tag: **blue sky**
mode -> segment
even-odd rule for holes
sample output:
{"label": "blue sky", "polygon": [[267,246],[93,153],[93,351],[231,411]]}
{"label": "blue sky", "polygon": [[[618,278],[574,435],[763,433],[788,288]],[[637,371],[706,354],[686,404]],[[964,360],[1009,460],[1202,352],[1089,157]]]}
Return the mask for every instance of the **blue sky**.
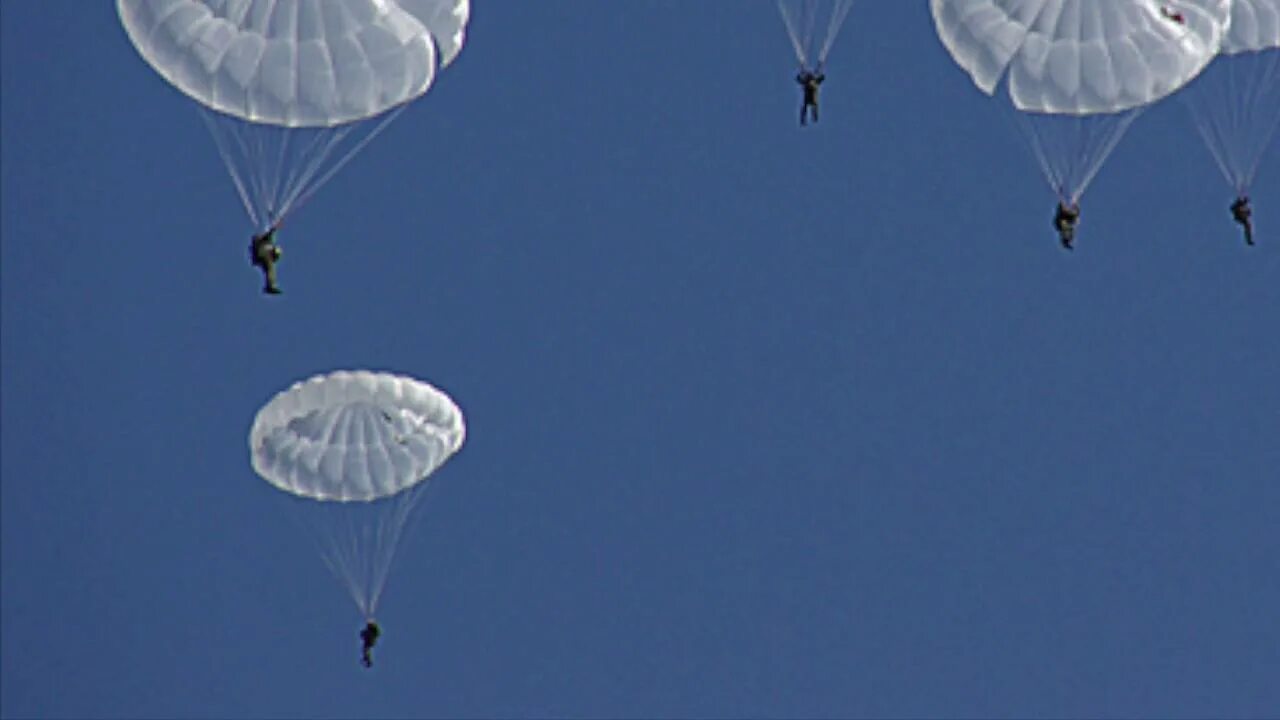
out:
{"label": "blue sky", "polygon": [[[264,298],[243,250],[250,229],[199,115],[136,56],[108,3],[61,0],[0,4],[2,80],[2,439],[0,497],[0,713],[7,717],[978,716],[1266,716],[1280,706],[1280,251],[1280,166],[1274,145],[1254,189],[1260,245],[1246,249],[1225,208],[1232,198],[1178,103],[1163,103],[1139,119],[1086,195],[1076,253],[1062,253],[1049,226],[1054,201],[1015,131],[937,44],[924,2],[858,2],[830,58],[821,124],[799,130],[791,48],[772,2],[477,2],[465,50],[429,91],[289,221],[279,298]],[[246,437],[256,408],[297,379],[348,366],[400,371],[439,384],[467,413],[468,444],[439,474],[403,547],[379,613],[385,632],[372,673],[357,666],[359,614],[248,460]]]}

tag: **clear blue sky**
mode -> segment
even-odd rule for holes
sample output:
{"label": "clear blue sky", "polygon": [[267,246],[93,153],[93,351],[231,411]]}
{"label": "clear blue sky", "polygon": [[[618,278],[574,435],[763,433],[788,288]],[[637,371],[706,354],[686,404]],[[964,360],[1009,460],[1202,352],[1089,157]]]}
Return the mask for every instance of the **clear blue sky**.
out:
{"label": "clear blue sky", "polygon": [[[282,298],[266,298],[244,255],[249,226],[197,112],[135,55],[108,1],[2,2],[3,194],[0,713],[8,717],[977,716],[1274,717],[1280,704],[1280,258],[1280,167],[1273,147],[1255,190],[1260,246],[1246,249],[1226,210],[1231,196],[1177,102],[1141,117],[1086,195],[1076,253],[1061,252],[1050,227],[1053,199],[1013,128],[943,52],[923,2],[858,2],[831,56],[820,125],[800,130],[792,52],[773,2],[477,2],[466,48],[430,91],[298,213],[283,234]],[[468,416],[468,444],[440,473],[399,558],[379,614],[385,630],[372,673],[357,666],[359,614],[248,460],[246,437],[255,409],[295,379],[347,366],[394,370],[432,381],[455,397]]]}

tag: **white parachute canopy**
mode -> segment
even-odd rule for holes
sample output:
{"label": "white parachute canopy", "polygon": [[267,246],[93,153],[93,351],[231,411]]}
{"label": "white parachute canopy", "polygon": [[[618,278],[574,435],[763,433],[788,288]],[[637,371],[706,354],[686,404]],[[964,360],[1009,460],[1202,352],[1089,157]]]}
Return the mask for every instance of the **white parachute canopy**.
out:
{"label": "white parachute canopy", "polygon": [[117,0],[118,14],[131,42],[153,69],[205,111],[205,118],[252,223],[259,229],[278,224],[384,128],[408,102],[426,93],[439,67],[449,64],[460,50],[469,13],[469,0],[173,0]]}
{"label": "white parachute canopy", "polygon": [[466,435],[462,412],[447,395],[426,383],[404,376],[366,371],[338,371],[301,382],[278,394],[257,412],[249,436],[250,460],[256,473],[277,488],[299,499],[305,523],[316,531],[326,563],[348,590],[366,618],[374,615],[398,542],[430,476],[460,448]]}
{"label": "white parachute canopy", "polygon": [[797,61],[802,68],[817,69],[824,65],[840,29],[847,18],[854,0],[777,0],[778,7],[784,21]]}
{"label": "white parachute canopy", "polygon": [[1204,73],[1179,94],[1190,111],[1193,120],[1223,175],[1239,197],[1246,197],[1280,122],[1280,0],[1234,0],[1229,30],[1222,44],[1222,52]]}
{"label": "white parachute canopy", "polygon": [[1230,0],[1185,0],[1166,2],[1151,0],[929,0],[938,38],[983,92],[992,95],[1003,78],[1017,120],[1051,186],[1063,202],[1074,205],[1141,110],[1178,89],[1199,74],[1217,52],[1229,17]]}

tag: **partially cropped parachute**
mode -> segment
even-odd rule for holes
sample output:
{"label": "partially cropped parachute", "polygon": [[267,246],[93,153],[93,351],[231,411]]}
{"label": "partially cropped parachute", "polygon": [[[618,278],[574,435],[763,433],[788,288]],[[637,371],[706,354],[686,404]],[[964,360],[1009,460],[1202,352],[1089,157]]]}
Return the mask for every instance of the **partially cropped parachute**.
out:
{"label": "partially cropped parachute", "polygon": [[776,0],[798,63],[801,67],[809,69],[821,68],[825,63],[841,27],[847,18],[853,5],[853,0]]}
{"label": "partially cropped parachute", "polygon": [[430,476],[462,446],[466,431],[461,411],[448,396],[428,384],[403,376],[365,371],[340,371],[299,382],[277,395],[256,414],[249,437],[251,464],[257,473],[275,487],[298,499],[304,524],[315,530],[325,560],[367,617],[373,616],[400,538]]}
{"label": "partially cropped parachute", "polygon": [[1177,90],[1197,75],[1217,53],[1229,17],[1230,0],[1185,0],[1170,2],[1151,0],[929,0],[938,35],[954,59],[984,93],[993,94],[1003,78],[1020,126],[1052,187],[1064,203],[1075,204],[1141,109]]}
{"label": "partially cropped parachute", "polygon": [[1229,30],[1222,44],[1222,53],[1204,73],[1178,95],[1185,100],[1200,133],[1226,179],[1238,196],[1246,196],[1280,122],[1280,0],[1234,0]]}
{"label": "partially cropped parachute", "polygon": [[426,93],[439,67],[449,64],[461,49],[470,0],[117,0],[117,10],[131,42],[154,70],[200,106],[251,220],[261,229],[281,221],[377,134],[406,103]]}

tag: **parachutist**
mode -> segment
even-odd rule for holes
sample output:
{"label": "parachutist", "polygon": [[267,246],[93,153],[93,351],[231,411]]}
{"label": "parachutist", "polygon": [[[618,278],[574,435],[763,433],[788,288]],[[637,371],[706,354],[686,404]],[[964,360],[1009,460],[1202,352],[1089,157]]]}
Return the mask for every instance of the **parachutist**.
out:
{"label": "parachutist", "polygon": [[364,628],[360,631],[359,636],[362,642],[362,657],[361,662],[364,667],[369,668],[372,666],[372,661],[371,652],[376,642],[380,635],[380,629],[376,621],[370,619]]}
{"label": "parachutist", "polygon": [[282,250],[275,242],[276,226],[273,226],[264,232],[253,236],[251,240],[250,251],[250,259],[252,265],[261,269],[264,275],[264,285],[263,292],[267,294],[281,294],[276,278],[276,263],[282,258]]}
{"label": "parachutist", "polygon": [[1069,206],[1059,201],[1053,224],[1059,235],[1062,247],[1067,250],[1072,250],[1075,233],[1075,228],[1079,221],[1080,211],[1078,204],[1073,203]]}
{"label": "parachutist", "polygon": [[1231,204],[1230,209],[1234,220],[1242,226],[1244,230],[1245,240],[1248,245],[1254,245],[1252,224],[1251,220],[1252,212],[1248,196],[1240,196]]}
{"label": "parachutist", "polygon": [[802,67],[796,78],[796,82],[802,86],[803,92],[803,102],[800,114],[800,126],[807,125],[807,118],[811,111],[812,118],[815,124],[818,120],[819,100],[819,87],[826,77],[819,66],[814,72]]}

